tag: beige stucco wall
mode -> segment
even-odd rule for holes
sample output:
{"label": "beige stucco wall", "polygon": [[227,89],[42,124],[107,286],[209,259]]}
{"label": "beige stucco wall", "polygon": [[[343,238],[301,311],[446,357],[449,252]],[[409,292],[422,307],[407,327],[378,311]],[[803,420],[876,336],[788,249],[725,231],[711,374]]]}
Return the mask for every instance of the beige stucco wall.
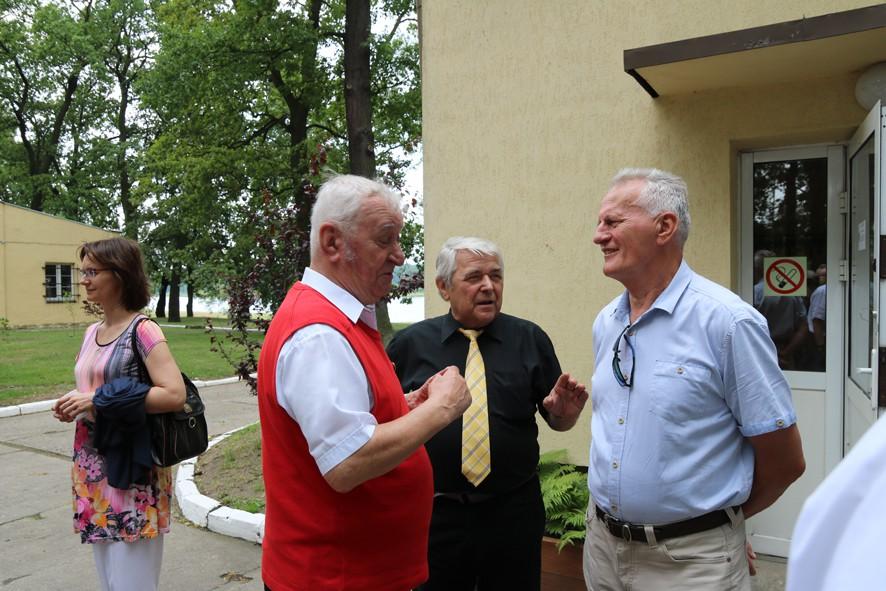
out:
{"label": "beige stucco wall", "polygon": [[[801,0],[771,1],[617,2],[498,0],[422,0],[425,233],[428,264],[426,314],[442,314],[447,308],[434,294],[432,261],[444,239],[453,234],[477,234],[497,241],[506,255],[505,311],[539,322],[554,340],[563,367],[588,383],[593,369],[590,327],[599,309],[620,292],[620,284],[601,276],[601,257],[592,240],[598,205],[612,175],[623,166],[654,166],[680,173],[689,184],[693,227],[685,256],[694,269],[725,285],[735,287],[737,255],[734,214],[737,150],[846,140],[865,115],[854,99],[855,74],[769,87],[730,89],[653,99],[623,70],[623,50],[861,7],[870,3]],[[589,434],[589,411],[578,426],[566,435],[545,431],[540,439],[544,449],[567,447],[574,462],[586,463]]]}
{"label": "beige stucco wall", "polygon": [[[78,301],[71,303],[47,303],[44,298],[44,265],[48,263],[80,265],[76,253],[78,246],[84,242],[108,238],[119,234],[0,202],[0,318],[4,318],[13,326],[82,323],[91,320],[81,309],[82,289],[78,291]],[[76,289],[79,277],[75,274],[73,279]]]}

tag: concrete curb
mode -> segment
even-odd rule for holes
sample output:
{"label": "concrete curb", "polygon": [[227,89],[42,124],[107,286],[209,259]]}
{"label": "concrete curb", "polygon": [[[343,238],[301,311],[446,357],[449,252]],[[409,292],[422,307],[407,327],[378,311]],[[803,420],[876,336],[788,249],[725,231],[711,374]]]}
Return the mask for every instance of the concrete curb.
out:
{"label": "concrete curb", "polygon": [[[227,507],[215,500],[200,493],[194,481],[194,473],[198,457],[180,463],[175,478],[175,495],[183,515],[194,524],[223,535],[240,538],[254,543],[263,544],[265,514],[261,513],[257,514]],[[249,424],[213,438],[209,443],[210,448],[231,435],[249,426]]]}
{"label": "concrete curb", "polygon": [[[213,327],[211,331],[207,330],[205,326],[197,325],[164,324],[157,323],[162,328],[173,328],[188,329],[192,330],[196,329],[208,332],[218,331],[221,332],[232,332],[235,330],[230,327]],[[247,332],[259,333],[264,331],[258,328],[245,328],[244,330]]]}
{"label": "concrete curb", "polygon": [[[52,409],[56,399],[26,403],[19,405],[6,406],[0,407],[0,418],[12,417],[48,411]],[[233,377],[205,381],[201,380],[194,380],[193,383],[199,388],[230,384],[240,381],[239,377],[235,376]],[[252,374],[253,379],[256,374]]]}

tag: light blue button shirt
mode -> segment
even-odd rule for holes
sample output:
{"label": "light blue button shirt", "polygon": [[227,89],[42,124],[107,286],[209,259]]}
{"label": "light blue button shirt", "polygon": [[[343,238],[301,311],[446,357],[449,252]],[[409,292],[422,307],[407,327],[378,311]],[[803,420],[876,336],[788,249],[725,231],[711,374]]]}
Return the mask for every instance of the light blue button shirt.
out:
{"label": "light blue button shirt", "polygon": [[747,438],[788,427],[796,421],[790,389],[777,363],[776,352],[763,317],[735,294],[693,272],[684,260],[668,287],[626,333],[634,352],[620,342],[620,358],[624,375],[628,377],[632,363],[636,363],[632,388],[619,386],[612,373],[613,347],[619,334],[630,323],[628,293],[613,300],[596,318],[593,329],[595,364],[591,393],[593,412],[588,482],[593,499],[604,510],[622,520],[640,524],[665,524],[745,502],[751,491],[755,457]]}

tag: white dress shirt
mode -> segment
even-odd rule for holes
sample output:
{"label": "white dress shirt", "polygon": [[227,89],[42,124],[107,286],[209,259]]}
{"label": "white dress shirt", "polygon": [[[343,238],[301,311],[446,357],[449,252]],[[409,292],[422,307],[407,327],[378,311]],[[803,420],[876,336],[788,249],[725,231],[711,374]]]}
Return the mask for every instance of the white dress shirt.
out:
{"label": "white dress shirt", "polygon": [[[365,445],[373,435],[377,422],[371,412],[374,402],[364,370],[356,354],[346,339],[340,332],[325,324],[313,324],[304,327],[292,334],[280,350],[276,367],[275,383],[278,403],[299,425],[321,474],[325,474]],[[301,283],[319,292],[354,323],[362,321],[374,329],[376,325],[374,306],[365,306],[351,294],[316,271],[306,267]]]}
{"label": "white dress shirt", "polygon": [[883,549],[886,544],[886,505],[882,502],[886,495],[886,420],[881,418],[860,440],[806,501],[797,521],[791,543],[787,572],[787,591],[846,591],[883,589],[886,585],[886,562],[883,558]]}

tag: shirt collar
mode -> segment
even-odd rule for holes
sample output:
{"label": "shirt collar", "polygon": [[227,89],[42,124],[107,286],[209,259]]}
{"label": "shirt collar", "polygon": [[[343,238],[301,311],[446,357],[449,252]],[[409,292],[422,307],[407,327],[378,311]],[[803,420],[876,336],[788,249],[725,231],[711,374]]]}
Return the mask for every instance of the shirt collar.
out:
{"label": "shirt collar", "polygon": [[[450,310],[444,318],[441,328],[441,343],[446,341],[463,326],[453,318]],[[495,339],[501,341],[498,318],[502,315],[499,313],[491,323],[481,329],[484,335]]]}
{"label": "shirt collar", "polygon": [[[650,309],[659,309],[671,315],[679,300],[691,282],[693,272],[684,259],[680,265],[677,271],[665,289],[655,300]],[[612,316],[617,316],[623,318],[629,316],[629,298],[628,293],[625,289],[612,312]]]}
{"label": "shirt collar", "polygon": [[351,322],[356,324],[359,319],[373,329],[377,329],[377,324],[374,305],[365,306],[349,292],[319,272],[307,267],[304,272],[301,282],[305,285],[317,291],[345,315]]}

